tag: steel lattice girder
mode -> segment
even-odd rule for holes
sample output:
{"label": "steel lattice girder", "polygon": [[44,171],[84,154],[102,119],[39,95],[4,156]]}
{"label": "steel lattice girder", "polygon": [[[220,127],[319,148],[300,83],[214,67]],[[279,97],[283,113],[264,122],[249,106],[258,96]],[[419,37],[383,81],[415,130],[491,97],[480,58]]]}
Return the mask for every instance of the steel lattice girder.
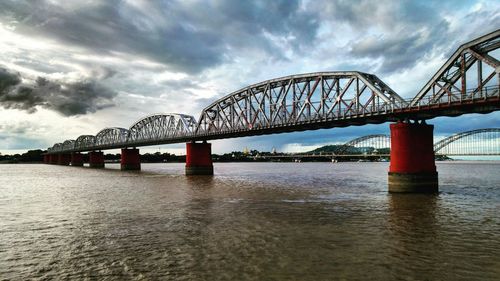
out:
{"label": "steel lattice girder", "polygon": [[[500,47],[500,29],[478,38],[460,46],[448,60],[427,83],[411,101],[410,106],[417,106],[418,104],[437,103],[445,96],[450,102],[463,99],[469,95],[482,97],[483,88],[495,77],[498,78],[495,85],[498,92],[498,86],[500,82],[498,75],[500,72],[500,64],[498,60],[490,55],[489,53]],[[477,72],[474,76],[476,86],[470,89],[467,88],[467,72],[477,61]],[[494,70],[488,75],[483,76],[483,62]],[[461,80],[459,87],[455,84]]]}
{"label": "steel lattice girder", "polygon": [[51,150],[51,152],[58,152],[62,151],[63,145],[62,143],[58,143],[54,144]]}
{"label": "steel lattice girder", "polygon": [[65,151],[72,150],[74,149],[75,141],[76,140],[67,140],[63,143],[62,148]]}
{"label": "steel lattice girder", "polygon": [[291,125],[303,122],[323,121],[332,119],[359,116],[372,113],[376,111],[385,111],[404,106],[406,102],[384,83],[374,75],[358,72],[324,72],[285,77],[266,81],[244,88],[216,101],[204,109],[198,123],[197,134],[223,133],[224,131],[262,129],[282,125]]}
{"label": "steel lattice girder", "polygon": [[127,139],[128,143],[132,143],[178,137],[191,135],[195,131],[196,121],[194,117],[189,115],[173,113],[169,113],[165,114],[154,114],[141,119],[132,125],[129,130],[129,134]]}
{"label": "steel lattice girder", "polygon": [[113,127],[109,128],[106,128],[97,133],[95,139],[95,145],[96,147],[109,145],[113,145],[124,144],[127,142],[128,132],[130,132],[126,129],[117,127]]}
{"label": "steel lattice girder", "polygon": [[74,147],[77,150],[89,148],[95,146],[95,136],[91,135],[81,135],[76,139]]}

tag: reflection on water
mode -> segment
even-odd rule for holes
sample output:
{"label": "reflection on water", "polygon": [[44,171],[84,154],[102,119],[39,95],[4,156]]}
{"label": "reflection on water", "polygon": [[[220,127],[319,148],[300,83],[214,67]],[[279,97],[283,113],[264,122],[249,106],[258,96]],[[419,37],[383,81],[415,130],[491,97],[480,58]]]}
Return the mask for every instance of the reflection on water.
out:
{"label": "reflection on water", "polygon": [[402,266],[395,266],[393,276],[405,276],[410,279],[421,280],[430,280],[440,276],[439,264],[443,263],[439,261],[440,249],[440,243],[438,234],[436,213],[439,198],[435,195],[421,194],[389,194],[389,223],[393,238],[391,256],[397,259]]}
{"label": "reflection on water", "polygon": [[143,164],[142,172],[121,172],[118,165],[109,165],[106,170],[42,165],[2,165],[0,177],[0,279],[85,279],[260,280],[402,279],[408,280],[497,280],[500,275],[500,186],[499,163],[438,163],[441,191],[439,195],[387,194],[387,163],[215,163],[215,177],[183,175],[183,164]]}

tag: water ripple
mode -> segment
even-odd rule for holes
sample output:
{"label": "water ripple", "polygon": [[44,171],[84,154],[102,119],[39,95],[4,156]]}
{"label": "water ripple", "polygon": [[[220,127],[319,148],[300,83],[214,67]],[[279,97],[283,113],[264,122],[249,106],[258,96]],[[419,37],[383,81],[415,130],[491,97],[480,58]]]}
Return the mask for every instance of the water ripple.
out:
{"label": "water ripple", "polygon": [[500,275],[500,179],[498,164],[468,163],[438,163],[440,195],[399,195],[386,193],[387,163],[235,163],[231,164],[215,164],[215,177],[184,177],[182,164],[144,164],[142,172],[122,173],[115,164],[104,170],[42,165],[3,165],[0,177],[0,280],[53,279],[148,280],[351,280],[497,280]]}

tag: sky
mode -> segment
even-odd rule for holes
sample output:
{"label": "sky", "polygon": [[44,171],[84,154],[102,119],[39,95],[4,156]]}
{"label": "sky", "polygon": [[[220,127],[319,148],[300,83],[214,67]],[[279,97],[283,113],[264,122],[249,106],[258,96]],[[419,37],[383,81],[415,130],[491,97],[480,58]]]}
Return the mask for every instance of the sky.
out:
{"label": "sky", "polygon": [[[386,0],[320,1],[305,0],[243,1],[221,0],[144,1],[110,0],[67,1],[47,0],[34,1],[0,0],[0,150],[3,154],[50,147],[55,143],[87,134],[95,134],[105,127],[129,127],[140,118],[156,113],[185,113],[198,118],[202,110],[215,100],[246,86],[273,78],[308,72],[354,70],[375,74],[402,97],[413,97],[462,43],[500,28],[500,1],[390,1]],[[326,144],[341,143],[362,135],[390,132],[387,124],[383,124],[212,141],[214,153],[240,151],[245,148],[269,151],[274,147],[279,151],[305,151]],[[454,133],[473,129],[500,127],[500,112],[483,115],[472,114],[455,117],[439,117],[428,122],[435,125],[435,137],[439,139]],[[160,151],[181,154],[185,153],[184,143],[164,146],[141,148],[142,152]]]}

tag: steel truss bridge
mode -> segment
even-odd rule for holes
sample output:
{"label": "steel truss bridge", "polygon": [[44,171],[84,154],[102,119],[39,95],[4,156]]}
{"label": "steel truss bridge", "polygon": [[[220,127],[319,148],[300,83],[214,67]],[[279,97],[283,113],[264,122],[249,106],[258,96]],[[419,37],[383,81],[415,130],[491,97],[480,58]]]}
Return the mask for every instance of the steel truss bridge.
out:
{"label": "steel truss bridge", "polygon": [[461,156],[470,155],[479,156],[500,155],[500,128],[491,128],[489,129],[480,129],[458,133],[441,140],[434,144],[434,150],[437,155],[456,156]]}
{"label": "steel truss bridge", "polygon": [[[500,156],[500,128],[486,128],[457,133],[447,137],[439,141],[434,144],[434,150],[436,155],[456,156]],[[370,156],[389,156],[390,149],[391,145],[390,136],[385,134],[373,134],[356,138],[336,147],[333,152],[313,153],[306,153],[288,154],[276,156],[264,156],[267,157],[290,157],[294,158],[309,157],[357,157],[365,155]]]}
{"label": "steel truss bridge", "polygon": [[489,113],[500,109],[499,81],[500,69],[499,55],[497,51],[500,45],[500,29],[461,45],[425,86],[412,99],[404,99],[375,75],[356,71],[324,72],[295,75],[269,80],[246,87],[217,100],[203,110],[200,117],[196,119],[191,115],[170,113],[151,115],[138,121],[128,128],[111,127],[103,129],[95,135],[82,135],[75,139],[57,143],[47,150],[49,154],[89,151],[207,140],[330,128],[369,124],[377,124],[390,121],[411,120],[423,120],[441,116],[456,116],[468,113]]}

